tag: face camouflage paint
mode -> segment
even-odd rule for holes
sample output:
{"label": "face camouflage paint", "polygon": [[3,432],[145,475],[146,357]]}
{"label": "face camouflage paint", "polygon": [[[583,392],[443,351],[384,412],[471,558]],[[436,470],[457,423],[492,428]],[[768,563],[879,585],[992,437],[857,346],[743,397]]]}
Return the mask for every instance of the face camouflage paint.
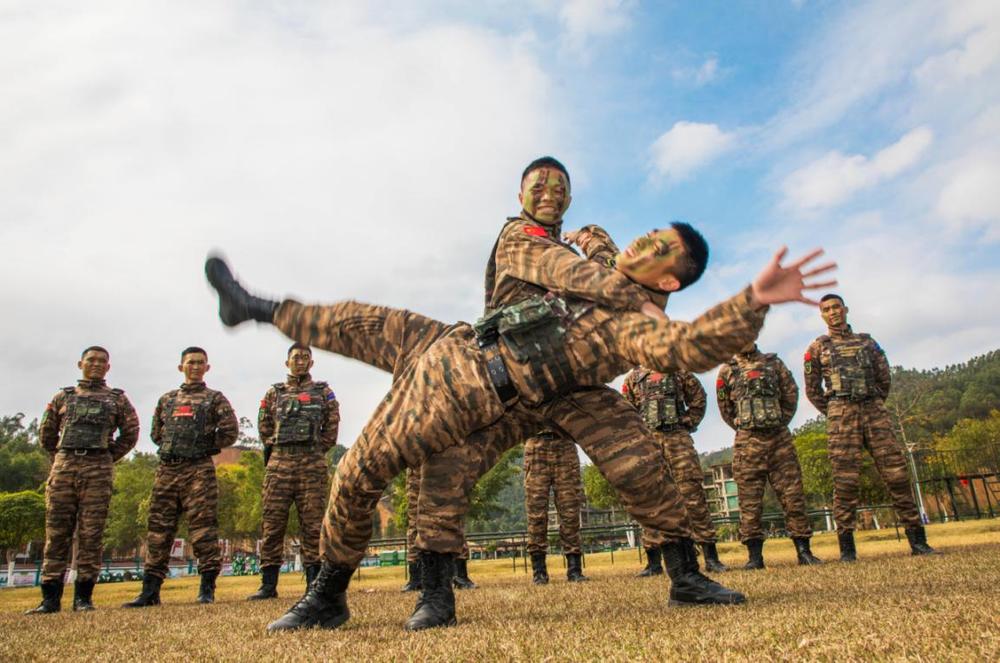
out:
{"label": "face camouflage paint", "polygon": [[559,221],[570,203],[569,186],[565,176],[562,172],[554,168],[538,168],[528,173],[523,182],[520,196],[523,209],[532,219],[547,225],[552,225]]}

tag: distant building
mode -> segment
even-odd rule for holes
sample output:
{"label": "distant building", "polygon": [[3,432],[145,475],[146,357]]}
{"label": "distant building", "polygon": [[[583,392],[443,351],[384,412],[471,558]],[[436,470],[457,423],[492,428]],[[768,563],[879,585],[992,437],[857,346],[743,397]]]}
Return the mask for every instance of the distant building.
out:
{"label": "distant building", "polygon": [[216,467],[225,464],[238,464],[242,453],[245,452],[251,452],[262,453],[260,448],[247,445],[237,444],[222,449],[219,454],[212,456],[213,462]]}
{"label": "distant building", "polygon": [[720,463],[710,467],[708,472],[704,476],[704,487],[706,491],[710,510],[715,515],[727,517],[739,514],[739,504],[738,493],[735,480],[733,476],[732,463]]}

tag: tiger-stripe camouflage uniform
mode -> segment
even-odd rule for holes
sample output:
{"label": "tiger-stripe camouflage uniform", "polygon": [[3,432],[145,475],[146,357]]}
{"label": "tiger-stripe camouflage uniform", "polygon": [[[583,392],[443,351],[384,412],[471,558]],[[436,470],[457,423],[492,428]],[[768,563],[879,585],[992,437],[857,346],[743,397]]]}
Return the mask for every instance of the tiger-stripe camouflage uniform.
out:
{"label": "tiger-stripe camouflage uniform", "polygon": [[796,412],[798,401],[798,388],[790,371],[774,353],[762,353],[755,345],[748,351],[739,353],[720,369],[717,380],[717,401],[722,418],[736,433],[734,447],[733,468],[740,504],[740,539],[748,549],[749,559],[745,569],[764,569],[763,551],[764,533],[762,522],[763,499],[766,483],[770,482],[781,504],[787,529],[795,545],[799,563],[804,565],[821,563],[812,555],[809,543],[812,532],[807,516],[801,469],[788,425]]}
{"label": "tiger-stripe camouflage uniform", "polygon": [[46,486],[45,541],[41,579],[43,604],[32,612],[57,612],[63,589],[63,577],[71,557],[74,531],[77,535],[76,572],[74,609],[92,610],[92,591],[100,572],[102,541],[113,488],[113,464],[135,447],[139,431],[138,418],[132,405],[122,390],[109,388],[103,380],[79,380],[77,386],[63,388],[51,399],[42,417],[39,429],[40,444],[54,458]]}
{"label": "tiger-stripe camouflage uniform", "polygon": [[[809,345],[804,357],[805,389],[808,399],[826,418],[829,454],[834,482],[833,510],[843,561],[855,561],[856,551],[853,535],[859,498],[862,451],[867,448],[890,494],[899,521],[904,525],[913,554],[926,554],[935,552],[927,545],[925,531],[914,499],[905,458],[893,432],[892,422],[884,405],[891,386],[890,367],[884,351],[870,335],[855,332],[846,323],[832,328]],[[839,305],[846,312],[839,297],[835,299],[824,298],[820,308]]]}
{"label": "tiger-stripe camouflage uniform", "polygon": [[[706,393],[699,380],[691,372],[683,371],[660,373],[639,367],[630,372],[625,378],[622,388],[623,395],[641,414],[658,443],[670,469],[671,475],[684,497],[693,538],[702,548],[707,570],[720,573],[728,569],[719,560],[716,546],[717,535],[708,505],[704,485],[704,475],[691,434],[697,429],[705,415],[707,404]],[[647,555],[647,566],[639,575],[645,577],[662,574],[659,545],[654,534],[643,528],[642,543]]]}
{"label": "tiger-stripe camouflage uniform", "polygon": [[554,431],[543,431],[525,440],[524,449],[524,483],[528,538],[527,550],[533,561],[533,583],[544,584],[548,582],[547,569],[543,563],[548,549],[548,507],[551,492],[554,500],[559,522],[559,533],[562,549],[567,558],[567,579],[572,582],[586,581],[581,564],[580,513],[582,502],[582,481],[580,463],[575,444],[572,440]]}
{"label": "tiger-stripe camouflage uniform", "polygon": [[302,562],[306,572],[307,585],[319,571],[319,537],[329,489],[329,474],[326,453],[336,445],[340,421],[339,406],[334,393],[326,382],[317,382],[307,373],[299,376],[288,374],[285,382],[272,385],[261,401],[258,416],[258,432],[268,451],[262,495],[262,539],[260,553],[262,586],[250,599],[277,598],[277,586],[280,567],[284,560],[284,541],[291,504],[295,504],[299,522]]}
{"label": "tiger-stripe camouflage uniform", "polygon": [[158,446],[159,462],[155,475],[150,504],[143,590],[137,598],[123,607],[143,607],[159,604],[159,589],[169,572],[170,553],[181,517],[186,514],[190,539],[201,577],[198,602],[213,603],[215,581],[221,569],[221,557],[218,536],[218,485],[212,457],[222,448],[230,446],[236,441],[239,431],[237,418],[229,402],[221,392],[207,388],[204,382],[186,383],[160,397],[154,412],[150,439]]}

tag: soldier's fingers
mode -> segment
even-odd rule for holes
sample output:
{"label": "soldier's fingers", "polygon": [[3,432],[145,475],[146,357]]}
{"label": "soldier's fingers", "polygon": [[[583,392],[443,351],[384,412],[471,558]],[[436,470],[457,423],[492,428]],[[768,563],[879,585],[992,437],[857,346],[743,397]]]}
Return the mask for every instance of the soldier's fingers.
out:
{"label": "soldier's fingers", "polygon": [[790,269],[799,269],[806,264],[810,262],[824,253],[824,249],[820,248],[817,248],[790,264],[787,268]]}
{"label": "soldier's fingers", "polygon": [[817,307],[819,306],[819,302],[804,296],[801,296],[796,300],[802,303]]}
{"label": "soldier's fingers", "polygon": [[830,280],[830,281],[808,284],[803,284],[803,289],[815,289],[831,287],[837,285],[838,281],[836,280]]}
{"label": "soldier's fingers", "polygon": [[812,269],[807,272],[803,273],[803,278],[807,278],[813,276],[836,269],[838,263],[831,261]]}
{"label": "soldier's fingers", "polygon": [[781,246],[778,250],[774,255],[771,262],[775,265],[780,265],[781,261],[784,259],[788,252],[788,246]]}

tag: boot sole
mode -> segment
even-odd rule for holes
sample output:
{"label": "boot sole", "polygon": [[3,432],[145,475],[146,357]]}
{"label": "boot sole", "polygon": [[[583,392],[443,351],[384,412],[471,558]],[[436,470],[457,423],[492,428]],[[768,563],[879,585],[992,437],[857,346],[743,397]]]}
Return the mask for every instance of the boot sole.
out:
{"label": "boot sole", "polygon": [[668,599],[668,607],[687,607],[713,605],[739,605],[745,603],[746,601],[745,597],[735,600],[730,600],[720,601],[716,600],[698,601],[683,601],[676,599]]}
{"label": "boot sole", "polygon": [[408,623],[404,626],[404,630],[412,632],[436,628],[456,626],[457,624],[457,618],[453,616],[447,622],[440,624],[431,624],[424,626],[412,626]]}

